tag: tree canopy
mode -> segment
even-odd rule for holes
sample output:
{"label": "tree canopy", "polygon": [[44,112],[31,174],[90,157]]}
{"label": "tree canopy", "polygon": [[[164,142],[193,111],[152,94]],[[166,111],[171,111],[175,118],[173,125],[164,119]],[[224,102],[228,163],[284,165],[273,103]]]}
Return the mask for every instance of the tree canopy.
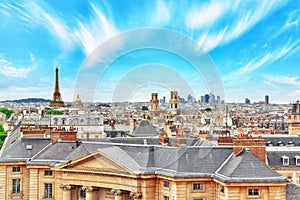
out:
{"label": "tree canopy", "polygon": [[207,112],[211,112],[213,110],[210,108],[205,108],[206,113]]}
{"label": "tree canopy", "polygon": [[7,117],[8,118],[10,118],[11,114],[12,116],[13,111],[6,108],[0,108],[0,112],[4,113]]}
{"label": "tree canopy", "polygon": [[47,112],[48,114],[57,115],[61,115],[64,113],[62,111],[56,110],[48,110]]}
{"label": "tree canopy", "polygon": [[4,129],[2,124],[0,124],[0,146],[1,148],[4,142],[6,137],[6,133]]}
{"label": "tree canopy", "polygon": [[149,110],[148,109],[148,107],[146,106],[142,106],[142,110],[145,111]]}

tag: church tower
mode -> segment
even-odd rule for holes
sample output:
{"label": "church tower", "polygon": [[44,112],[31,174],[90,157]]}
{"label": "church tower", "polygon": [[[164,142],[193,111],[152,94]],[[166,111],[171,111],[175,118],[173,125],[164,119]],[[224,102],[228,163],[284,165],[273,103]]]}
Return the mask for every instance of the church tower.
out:
{"label": "church tower", "polygon": [[174,109],[178,109],[179,107],[178,92],[176,91],[171,91],[171,95],[169,103],[169,108]]}
{"label": "church tower", "polygon": [[158,110],[159,102],[158,97],[158,93],[152,93],[150,103],[150,111],[157,111]]}
{"label": "church tower", "polygon": [[298,99],[296,102],[297,103],[292,104],[292,109],[288,116],[288,133],[291,134],[296,134],[300,133],[300,103]]}
{"label": "church tower", "polygon": [[55,86],[53,96],[53,98],[49,105],[51,107],[64,107],[65,105],[65,104],[62,100],[59,87],[59,80],[58,73],[58,69],[56,66],[56,73],[55,82]]}

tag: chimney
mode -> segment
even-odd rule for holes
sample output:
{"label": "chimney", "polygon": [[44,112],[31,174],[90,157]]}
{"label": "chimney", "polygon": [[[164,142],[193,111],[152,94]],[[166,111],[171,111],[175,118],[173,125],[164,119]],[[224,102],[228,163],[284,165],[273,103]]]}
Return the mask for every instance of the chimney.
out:
{"label": "chimney", "polygon": [[169,145],[169,138],[167,133],[163,131],[161,133],[160,131],[159,138],[159,144],[162,145]]}
{"label": "chimney", "polygon": [[58,140],[65,141],[76,141],[77,139],[77,131],[72,128],[74,127],[70,127],[70,130],[68,130],[56,129],[51,131],[51,140],[52,144],[58,141]]}
{"label": "chimney", "polygon": [[233,144],[233,137],[231,137],[229,132],[225,131],[223,131],[218,139],[218,145],[221,146],[232,146]]}
{"label": "chimney", "polygon": [[250,136],[238,137],[237,139],[233,139],[233,155],[237,155],[245,148],[249,149],[253,155],[254,155],[258,158],[265,163],[266,163],[267,159],[266,158],[266,143],[265,141],[261,136],[257,139],[253,139],[251,135]]}

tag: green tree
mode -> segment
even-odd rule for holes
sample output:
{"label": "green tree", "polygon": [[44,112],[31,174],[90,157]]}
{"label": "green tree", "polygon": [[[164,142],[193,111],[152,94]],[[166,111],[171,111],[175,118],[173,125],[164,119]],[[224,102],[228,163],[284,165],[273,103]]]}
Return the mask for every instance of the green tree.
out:
{"label": "green tree", "polygon": [[213,110],[210,108],[205,108],[206,113],[207,112],[211,112]]}
{"label": "green tree", "polygon": [[142,109],[143,111],[147,111],[148,109],[148,107],[147,106],[143,106]]}
{"label": "green tree", "polygon": [[7,136],[2,124],[0,124],[0,148],[1,148],[5,140],[6,136]]}
{"label": "green tree", "polygon": [[48,112],[48,114],[57,115],[61,115],[64,113],[62,111],[56,110],[48,110],[47,114]]}
{"label": "green tree", "polygon": [[13,111],[6,108],[0,108],[0,112],[4,113],[7,117],[8,118],[12,115]]}

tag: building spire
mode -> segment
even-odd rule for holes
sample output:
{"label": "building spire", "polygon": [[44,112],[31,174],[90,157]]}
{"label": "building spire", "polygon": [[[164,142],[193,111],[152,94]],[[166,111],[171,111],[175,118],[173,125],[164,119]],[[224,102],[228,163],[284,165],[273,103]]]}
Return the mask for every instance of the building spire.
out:
{"label": "building spire", "polygon": [[59,80],[58,71],[58,67],[56,67],[55,85],[53,96],[52,100],[49,105],[51,107],[64,107],[65,105],[63,101],[62,100],[59,87]]}

